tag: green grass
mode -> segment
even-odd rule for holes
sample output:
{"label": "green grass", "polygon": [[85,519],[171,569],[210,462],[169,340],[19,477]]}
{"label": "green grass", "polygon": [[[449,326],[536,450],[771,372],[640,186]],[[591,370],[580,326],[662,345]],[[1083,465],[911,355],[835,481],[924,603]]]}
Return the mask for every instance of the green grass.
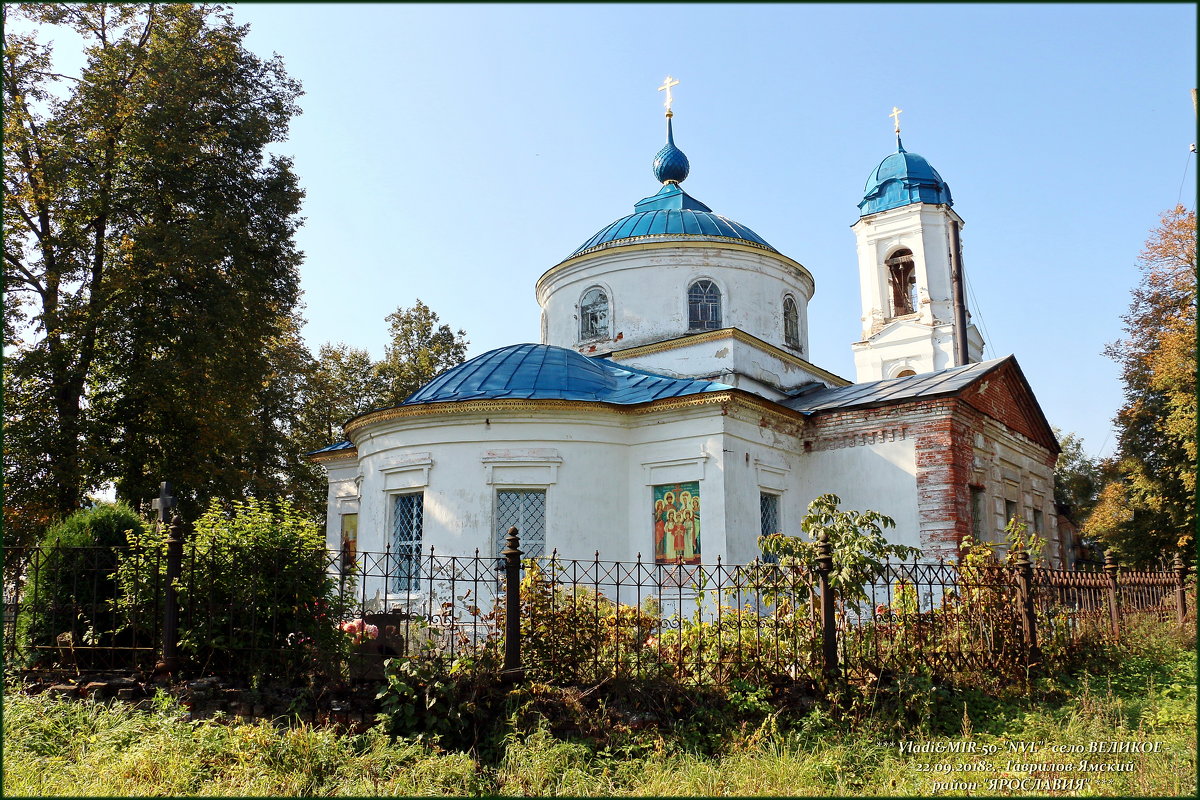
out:
{"label": "green grass", "polygon": [[[166,795],[311,795],[714,796],[719,795],[840,796],[960,794],[964,791],[937,791],[939,781],[977,781],[976,795],[1044,795],[1048,792],[1011,785],[989,788],[988,779],[1083,778],[1079,772],[1034,774],[1010,768],[1007,761],[1077,763],[1082,757],[1098,762],[1132,764],[1132,771],[1089,775],[1081,791],[1054,792],[1061,796],[1192,796],[1196,789],[1196,656],[1188,649],[1151,643],[1109,654],[1089,671],[1042,681],[1035,700],[1001,700],[970,692],[936,696],[942,720],[953,718],[954,735],[934,734],[932,724],[910,724],[906,734],[887,713],[837,723],[821,711],[798,717],[770,713],[743,729],[732,723],[715,747],[695,747],[691,728],[677,736],[646,730],[604,747],[591,740],[565,740],[554,735],[545,724],[512,726],[485,758],[444,750],[431,741],[390,738],[377,731],[350,737],[322,727],[188,721],[180,708],[165,699],[150,711],[114,704],[63,701],[9,691],[4,695],[4,795],[113,796]],[[1158,742],[1158,753],[1107,755],[1051,752],[1053,745],[1086,746],[1090,741]],[[997,747],[997,756],[899,752],[901,739],[926,743],[972,742],[976,748]],[[1015,756],[1003,752],[1010,742],[1041,742],[1035,755]],[[987,761],[993,768],[971,773],[939,771]]]}

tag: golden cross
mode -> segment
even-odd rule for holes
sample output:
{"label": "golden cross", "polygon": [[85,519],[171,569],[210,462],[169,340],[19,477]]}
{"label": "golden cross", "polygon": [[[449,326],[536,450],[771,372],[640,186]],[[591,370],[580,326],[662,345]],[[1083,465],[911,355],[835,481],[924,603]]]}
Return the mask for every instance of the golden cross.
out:
{"label": "golden cross", "polygon": [[895,133],[900,134],[900,129],[899,116],[903,111],[894,105],[892,113],[888,115],[893,118],[895,123]]}
{"label": "golden cross", "polygon": [[679,84],[679,81],[668,75],[664,81],[663,85],[658,87],[658,91],[666,91],[665,107],[668,113],[671,113],[671,107],[673,100],[671,89],[674,86]]}

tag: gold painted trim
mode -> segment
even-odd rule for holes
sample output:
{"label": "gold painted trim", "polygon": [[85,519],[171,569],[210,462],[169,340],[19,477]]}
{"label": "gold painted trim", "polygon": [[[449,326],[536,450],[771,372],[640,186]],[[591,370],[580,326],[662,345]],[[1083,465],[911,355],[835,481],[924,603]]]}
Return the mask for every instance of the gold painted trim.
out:
{"label": "gold painted trim", "polygon": [[715,237],[703,240],[689,239],[664,240],[659,237],[674,236],[700,236],[687,234],[661,234],[659,235],[616,240],[572,256],[545,271],[535,282],[535,291],[540,291],[542,284],[554,274],[568,267],[598,254],[628,248],[632,250],[655,250],[676,247],[693,248],[704,248],[716,245],[724,249],[729,249],[758,254],[765,254],[778,259],[798,270],[815,286],[815,280],[809,270],[802,264],[776,250],[750,244],[738,239]]}
{"label": "gold painted trim", "polygon": [[731,327],[710,331],[705,331],[665,341],[614,351],[607,358],[614,359],[632,358],[677,349],[695,344],[703,344],[730,338],[764,350],[781,359],[824,378],[837,386],[849,386],[852,382],[816,366],[802,358],[745,332],[740,329]]}
{"label": "gold painted trim", "polygon": [[311,463],[320,464],[336,461],[343,459],[357,458],[358,454],[357,448],[348,448],[323,454],[317,454],[305,456],[305,459]]}
{"label": "gold painted trim", "polygon": [[789,422],[804,421],[803,415],[739,389],[702,393],[678,397],[670,397],[635,405],[620,405],[602,402],[546,399],[502,399],[432,403],[386,409],[368,413],[351,421],[344,429],[347,437],[366,427],[390,420],[491,412],[533,412],[551,410],[580,411],[595,411],[599,409],[622,415],[643,415],[666,411],[709,406],[737,406],[772,415]]}

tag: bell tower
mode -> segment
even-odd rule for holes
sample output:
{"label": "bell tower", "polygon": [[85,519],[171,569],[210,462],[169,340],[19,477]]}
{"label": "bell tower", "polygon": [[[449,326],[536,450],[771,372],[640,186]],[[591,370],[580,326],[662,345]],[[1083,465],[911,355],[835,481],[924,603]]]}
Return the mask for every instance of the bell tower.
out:
{"label": "bell tower", "polygon": [[922,156],[904,150],[899,134],[899,108],[894,108],[897,150],[882,161],[867,180],[858,220],[852,227],[856,237],[862,307],[862,339],[853,344],[857,383],[929,372],[980,361],[984,342],[971,322],[965,301],[960,236],[963,220],[955,213],[949,186]]}

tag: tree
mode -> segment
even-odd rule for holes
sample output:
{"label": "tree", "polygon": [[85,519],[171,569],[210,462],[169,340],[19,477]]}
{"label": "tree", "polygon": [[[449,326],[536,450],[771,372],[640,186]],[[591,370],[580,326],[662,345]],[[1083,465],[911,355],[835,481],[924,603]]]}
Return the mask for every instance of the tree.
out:
{"label": "tree", "polygon": [[[27,4],[3,9],[37,24],[34,34],[5,31],[4,239],[6,295],[3,333],[10,352],[6,373],[5,517],[65,516],[78,506],[85,493],[113,480],[121,497],[134,501],[147,497],[161,478],[172,479],[191,509],[213,496],[230,498],[283,491],[278,472],[288,421],[280,403],[296,366],[300,255],[293,243],[302,195],[288,159],[267,153],[267,146],[284,139],[300,90],[278,58],[263,61],[242,46],[248,28],[234,25],[229,10],[214,6],[125,4]],[[86,63],[78,78],[53,73],[50,46],[38,38],[56,26],[68,27],[84,40]]]}
{"label": "tree", "polygon": [[1084,451],[1082,438],[1073,432],[1065,433],[1055,426],[1054,433],[1058,440],[1061,450],[1055,465],[1055,475],[1054,494],[1056,503],[1067,506],[1074,520],[1085,520],[1095,503],[1099,485],[1099,468],[1096,460],[1088,456]]}
{"label": "tree", "polygon": [[865,587],[885,571],[885,564],[892,558],[900,562],[920,556],[919,549],[889,542],[884,530],[895,527],[894,519],[875,511],[839,510],[840,498],[832,494],[824,494],[812,500],[800,528],[809,537],[808,541],[778,533],[759,537],[759,544],[762,552],[786,565],[795,563],[810,566],[816,561],[819,536],[826,535],[832,553],[832,568],[829,582],[847,606],[860,613],[869,600]]}
{"label": "tree", "polygon": [[1150,564],[1175,551],[1189,549],[1194,540],[1196,476],[1196,394],[1195,371],[1196,315],[1196,233],[1194,212],[1179,206],[1163,214],[1138,259],[1142,277],[1124,319],[1125,337],[1109,346],[1105,352],[1121,365],[1126,399],[1115,420],[1119,434],[1118,451],[1111,468],[1117,475],[1102,488],[1097,505],[1085,525],[1085,533],[1098,538],[1127,562]]}
{"label": "tree", "polygon": [[463,362],[469,342],[464,330],[453,332],[448,325],[440,324],[438,315],[418,299],[411,309],[399,308],[387,317],[391,343],[386,347],[384,360],[377,366],[377,373],[386,385],[381,400],[382,407],[398,405],[419,388],[442,372]]}
{"label": "tree", "polygon": [[298,458],[303,454],[343,440],[342,426],[349,418],[379,405],[386,388],[368,351],[350,347],[343,343],[321,345],[316,361],[305,375],[300,394],[299,412],[292,439],[292,451],[299,460],[294,501],[300,510],[319,518],[325,511],[327,484],[324,471],[318,466]]}

